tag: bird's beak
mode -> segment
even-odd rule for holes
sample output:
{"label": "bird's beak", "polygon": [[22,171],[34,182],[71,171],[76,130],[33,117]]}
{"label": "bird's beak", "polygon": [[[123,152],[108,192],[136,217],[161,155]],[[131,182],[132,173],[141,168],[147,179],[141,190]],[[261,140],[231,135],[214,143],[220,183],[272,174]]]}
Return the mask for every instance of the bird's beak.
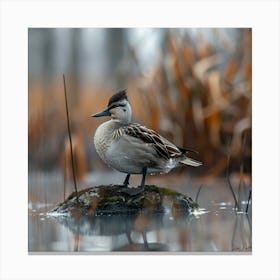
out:
{"label": "bird's beak", "polygon": [[106,109],[102,111],[95,114],[91,115],[91,117],[95,117],[110,116],[111,115],[108,108],[106,108]]}

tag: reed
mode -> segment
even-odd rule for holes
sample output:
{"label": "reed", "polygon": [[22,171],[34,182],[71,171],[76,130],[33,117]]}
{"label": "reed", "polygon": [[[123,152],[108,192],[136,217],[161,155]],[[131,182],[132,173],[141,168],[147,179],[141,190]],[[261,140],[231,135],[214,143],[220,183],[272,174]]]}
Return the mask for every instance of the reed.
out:
{"label": "reed", "polygon": [[[75,171],[74,162],[73,150],[72,145],[71,130],[70,125],[69,114],[67,98],[66,86],[65,77],[63,73],[64,92],[65,100],[65,104],[67,119],[67,129],[70,143],[71,159],[72,174],[73,176],[74,189],[76,193],[77,195],[78,193],[76,179]],[[78,201],[78,196],[76,196],[77,198],[77,203]]]}
{"label": "reed", "polygon": [[[176,144],[199,151],[197,158],[204,163],[202,167],[192,170],[192,174],[204,174],[212,176],[227,175],[227,139],[231,137],[231,172],[238,172],[240,167],[240,157],[243,153],[244,172],[250,174],[251,170],[251,113],[252,109],[251,94],[252,87],[251,74],[251,29],[242,29],[240,38],[234,43],[230,42],[220,34],[218,29],[213,31],[213,36],[219,43],[214,46],[202,36],[195,40],[185,34],[179,35],[173,30],[166,29],[160,52],[162,56],[159,63],[148,70],[138,75],[127,73],[126,78],[129,97],[135,113],[135,118],[140,122],[156,130]],[[29,88],[29,144],[30,166],[34,165],[40,169],[59,167],[65,129],[63,109],[65,101],[60,94],[61,90],[60,84],[53,82],[48,85],[48,99],[43,85],[31,84]],[[80,165],[89,163],[89,171],[96,165],[105,168],[94,155],[94,150],[91,138],[99,123],[89,118],[91,114],[103,108],[111,94],[123,86],[114,89],[105,85],[99,87],[80,82],[79,91],[77,102],[71,108],[71,121],[82,131],[83,137],[81,142],[85,150],[90,152],[76,161],[74,157],[74,165]],[[242,151],[244,133],[247,138]],[[130,46],[136,55],[136,47]],[[45,148],[38,150],[39,144]],[[173,172],[184,172],[180,169]]]}

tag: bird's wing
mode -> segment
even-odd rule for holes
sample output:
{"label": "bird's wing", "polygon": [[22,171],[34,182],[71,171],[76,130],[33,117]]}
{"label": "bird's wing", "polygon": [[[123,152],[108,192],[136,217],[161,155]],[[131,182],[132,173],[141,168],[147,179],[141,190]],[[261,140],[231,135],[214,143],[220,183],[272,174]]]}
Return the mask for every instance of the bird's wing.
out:
{"label": "bird's wing", "polygon": [[126,126],[120,128],[122,131],[121,135],[126,135],[137,138],[147,144],[150,144],[156,151],[158,155],[166,159],[170,159],[170,158],[182,155],[182,153],[179,148],[178,148],[173,144],[163,137],[161,136],[156,132],[142,125],[135,123],[137,124],[130,124]]}

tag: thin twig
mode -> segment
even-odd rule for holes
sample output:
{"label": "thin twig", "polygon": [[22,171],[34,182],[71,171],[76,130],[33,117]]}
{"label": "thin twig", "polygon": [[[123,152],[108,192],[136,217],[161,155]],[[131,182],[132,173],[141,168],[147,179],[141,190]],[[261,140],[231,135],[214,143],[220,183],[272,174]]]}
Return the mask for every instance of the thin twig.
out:
{"label": "thin twig", "polygon": [[249,206],[251,199],[251,189],[249,192],[249,196],[247,202],[246,210],[246,214],[248,214]]}
{"label": "thin twig", "polygon": [[230,181],[229,175],[229,171],[230,155],[229,148],[230,144],[229,143],[228,150],[227,165],[227,172],[226,177],[229,187],[234,199],[235,203],[235,209],[237,209],[238,208],[238,204],[235,193],[234,194],[233,188]]}
{"label": "thin twig", "polygon": [[195,198],[195,202],[198,203],[198,197],[203,186],[204,185],[200,185],[200,186],[197,193]]}
{"label": "thin twig", "polygon": [[243,163],[241,163],[239,176],[240,178],[238,189],[238,211],[242,210],[241,209],[242,198],[241,195],[241,189],[243,185]]}
{"label": "thin twig", "polygon": [[64,164],[63,162],[64,166],[64,170],[63,174],[64,172],[63,183],[63,196],[65,202],[66,196],[66,182],[67,178],[66,174],[67,172],[66,167],[67,169],[66,162],[66,153],[65,151],[64,158]]}
{"label": "thin twig", "polygon": [[[64,88],[65,98],[65,102],[66,108],[67,118],[68,134],[70,143],[71,161],[72,170],[74,186],[76,194],[76,195],[78,194],[76,180],[74,164],[74,160],[73,153],[72,145],[71,132],[70,128],[69,115],[67,99],[66,88],[65,77],[63,73]],[[78,196],[77,199],[78,201]]]}
{"label": "thin twig", "polygon": [[227,176],[227,180],[229,187],[234,199],[235,203],[235,208],[238,209],[238,204],[235,194],[233,190],[233,188],[230,181],[229,176]]}

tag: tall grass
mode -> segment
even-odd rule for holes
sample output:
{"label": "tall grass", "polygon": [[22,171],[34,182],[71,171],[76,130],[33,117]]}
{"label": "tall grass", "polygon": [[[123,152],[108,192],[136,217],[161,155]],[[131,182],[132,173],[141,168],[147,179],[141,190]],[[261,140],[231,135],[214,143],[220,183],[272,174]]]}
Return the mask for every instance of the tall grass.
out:
{"label": "tall grass", "polygon": [[[78,92],[69,104],[71,115],[72,130],[79,135],[79,141],[75,148],[76,154],[81,154],[77,158],[78,166],[84,166],[82,174],[96,166],[106,168],[99,160],[94,150],[92,139],[95,130],[100,121],[89,117],[92,113],[102,110],[107,104],[108,98],[116,91],[122,88],[127,88],[136,121],[140,122],[156,130],[179,146],[193,149],[199,151],[197,158],[204,163],[203,167],[194,169],[194,172],[211,175],[226,174],[228,151],[231,158],[231,171],[238,171],[242,161],[244,168],[244,173],[251,173],[251,93],[252,89],[251,76],[252,69],[251,52],[251,29],[244,29],[240,34],[240,38],[234,43],[230,42],[219,33],[219,29],[213,29],[213,35],[218,43],[214,45],[202,36],[197,40],[192,39],[187,33],[179,36],[173,29],[165,31],[165,36],[159,51],[161,55],[161,62],[148,71],[138,76],[127,74],[127,84],[115,89],[108,88],[105,84],[98,88],[88,84],[80,83],[78,88],[74,87]],[[31,167],[41,169],[61,168],[65,165],[61,159],[67,146],[65,139],[66,133],[64,103],[62,93],[63,89],[58,75],[57,80],[50,82],[47,86],[43,84],[29,84],[29,125],[28,129],[29,143],[29,162]],[[68,88],[70,97],[74,94],[71,84]],[[229,150],[227,146],[229,139],[232,139]],[[242,144],[246,134],[246,144]]]}

